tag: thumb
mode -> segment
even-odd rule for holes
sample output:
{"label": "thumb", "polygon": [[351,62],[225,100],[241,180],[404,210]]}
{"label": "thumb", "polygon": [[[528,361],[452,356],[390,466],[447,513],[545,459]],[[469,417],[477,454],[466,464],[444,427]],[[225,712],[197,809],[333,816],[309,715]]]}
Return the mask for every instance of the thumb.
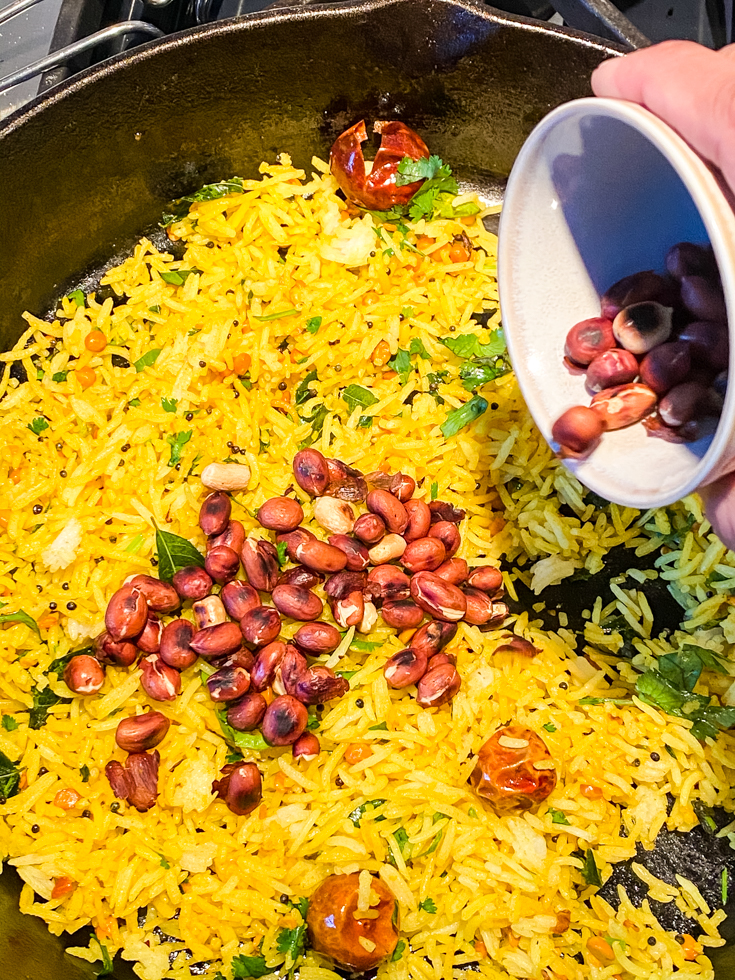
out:
{"label": "thumb", "polygon": [[705,502],[705,513],[719,539],[729,548],[735,549],[735,473],[730,473],[711,484],[700,488],[699,492]]}

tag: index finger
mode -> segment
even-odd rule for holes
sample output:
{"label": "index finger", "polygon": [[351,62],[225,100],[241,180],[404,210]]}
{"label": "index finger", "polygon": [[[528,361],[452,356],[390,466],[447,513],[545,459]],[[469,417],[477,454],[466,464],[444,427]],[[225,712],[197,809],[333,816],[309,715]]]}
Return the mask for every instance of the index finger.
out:
{"label": "index finger", "polygon": [[596,95],[629,100],[645,107],[671,126],[702,156],[720,169],[731,188],[735,191],[735,44],[716,52],[690,41],[668,41],[600,64],[592,76],[592,86]]}

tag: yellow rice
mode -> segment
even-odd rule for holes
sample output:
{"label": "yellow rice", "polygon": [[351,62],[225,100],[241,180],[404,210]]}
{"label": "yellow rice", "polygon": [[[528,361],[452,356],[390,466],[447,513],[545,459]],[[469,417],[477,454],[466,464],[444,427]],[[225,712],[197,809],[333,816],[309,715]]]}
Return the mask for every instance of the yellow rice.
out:
{"label": "yellow rice", "polygon": [[[510,373],[482,390],[491,407],[478,420],[446,440],[439,425],[469,397],[458,376],[460,362],[438,340],[480,330],[473,316],[485,309],[490,329],[499,324],[494,239],[477,219],[416,224],[415,233],[436,238],[436,248],[465,231],[478,248],[470,262],[449,266],[401,248],[400,230],[376,233],[341,202],[325,165],[316,159],[310,179],[284,156],[236,195],[199,204],[171,232],[187,244],[180,263],[143,240],[130,258],[104,276],[118,299],[63,300],[53,323],[27,315],[27,330],[2,361],[22,364],[29,381],[19,385],[6,369],[0,385],[3,448],[0,479],[0,615],[22,610],[40,623],[42,643],[27,623],[7,621],[0,628],[0,713],[18,724],[0,727],[0,749],[23,769],[22,791],[0,806],[0,852],[25,880],[20,908],[45,920],[55,935],[91,924],[96,937],[74,954],[93,961],[120,950],[143,980],[188,977],[195,962],[230,978],[232,956],[262,954],[273,971],[284,967],[277,934],[301,921],[281,897],[309,896],[327,873],[366,871],[379,875],[400,902],[403,953],[379,969],[380,980],[451,980],[457,968],[472,962],[483,977],[582,978],[712,978],[706,950],[691,961],[644,904],[636,909],[621,888],[616,910],[581,879],[579,850],[592,846],[603,880],[641,844],[650,849],[661,826],[685,831],[696,825],[695,800],[734,809],[735,740],[727,733],[703,745],[690,734],[690,724],[642,703],[578,705],[583,696],[625,697],[635,672],[615,657],[625,639],[601,626],[610,614],[622,615],[636,635],[634,664],[643,665],[676,647],[681,635],[651,640],[652,612],[639,585],[657,574],[679,590],[684,634],[726,656],[735,637],[735,558],[713,535],[696,497],[646,516],[616,505],[599,511],[537,433]],[[196,523],[203,492],[197,473],[241,447],[252,474],[248,490],[233,495],[233,515],[252,531],[257,506],[292,483],[290,460],[313,431],[306,417],[326,408],[315,448],[362,469],[410,472],[425,499],[432,492],[467,509],[459,555],[472,563],[513,562],[506,584],[511,597],[519,580],[538,593],[579,570],[597,573],[610,549],[623,545],[638,555],[652,554],[677,525],[688,528],[645,573],[631,568],[586,614],[585,636],[574,635],[561,612],[558,632],[544,632],[531,609],[513,624],[542,651],[533,661],[493,652],[503,634],[461,625],[454,644],[463,687],[450,706],[422,710],[409,692],[388,690],[381,664],[404,643],[379,620],[368,653],[345,649],[337,667],[354,673],[349,694],[322,712],[319,758],[297,763],[280,749],[254,754],[264,775],[263,804],[248,817],[235,817],[210,789],[229,752],[197,665],[184,672],[181,697],[157,707],[174,722],[162,746],[158,805],[144,815],[114,803],[103,765],[118,754],[113,736],[119,719],[149,706],[136,672],[109,667],[101,693],[54,706],[43,728],[27,726],[34,688],[70,693],[48,666],[101,631],[106,602],[128,574],[151,571],[155,524],[205,545]],[[541,733],[557,766],[559,785],[537,812],[499,816],[477,798],[467,781],[482,742],[510,718]],[[636,864],[654,899],[674,902],[704,930],[699,947],[716,946],[723,913],[706,905],[693,882],[662,883]],[[407,383],[369,358],[382,340],[392,355],[420,338],[429,357],[414,356]],[[299,966],[302,980],[335,980],[328,960],[310,951]],[[350,412],[339,392],[349,383],[368,386],[379,402]],[[161,354],[141,371],[112,364],[115,353],[133,363],[155,348]],[[109,338],[102,354],[87,352],[83,339],[95,327]],[[64,786],[81,795],[77,806],[65,812],[52,801]],[[344,752],[356,741],[373,747],[370,757],[349,765]],[[251,356],[248,388],[232,372],[239,353]],[[165,283],[158,273],[196,268],[182,286]],[[298,383],[316,369],[306,402],[293,408]],[[356,823],[348,817],[362,802],[386,800]],[[77,884],[69,895],[50,899],[60,877]],[[188,431],[177,466],[170,466],[173,440]],[[96,383],[84,390],[75,372],[90,367]],[[36,437],[27,426],[43,415],[49,426]],[[717,692],[729,703],[729,680],[717,679]],[[603,791],[595,800],[581,792],[590,783]],[[449,371],[437,391],[428,375]],[[600,939],[614,959],[596,958]],[[304,329],[313,317],[323,318],[315,334]],[[552,823],[550,806],[569,822]],[[364,877],[360,900],[370,903]]]}

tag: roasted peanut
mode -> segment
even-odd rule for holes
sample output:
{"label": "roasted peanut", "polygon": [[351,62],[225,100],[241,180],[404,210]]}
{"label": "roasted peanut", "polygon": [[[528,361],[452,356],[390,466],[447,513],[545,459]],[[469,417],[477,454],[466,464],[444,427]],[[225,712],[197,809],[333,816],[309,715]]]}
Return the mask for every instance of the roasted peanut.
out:
{"label": "roasted peanut", "polygon": [[[446,551],[443,543],[438,536],[434,535],[418,539],[409,543],[400,559],[402,564],[412,573],[420,571],[435,571],[446,559]],[[454,525],[448,525],[455,530]],[[440,528],[443,525],[435,525]]]}
{"label": "roasted peanut", "polygon": [[502,625],[509,615],[509,608],[506,603],[495,598],[492,599],[493,612],[492,617],[484,624],[479,627],[481,632],[485,632]]}
{"label": "roasted peanut", "polygon": [[256,589],[249,583],[238,580],[233,580],[225,584],[221,592],[220,597],[229,616],[238,621],[250,610],[262,604]]}
{"label": "roasted peanut", "polygon": [[433,620],[419,628],[409,641],[409,646],[425,654],[428,661],[440,653],[455,636],[458,628],[456,624],[438,620]]}
{"label": "roasted peanut", "polygon": [[653,410],[657,402],[657,395],[645,385],[638,383],[633,383],[603,390],[593,397],[590,405],[591,409],[597,413],[607,430],[614,430],[626,427],[640,421]]}
{"label": "roasted peanut", "polygon": [[372,568],[368,574],[366,591],[376,600],[384,600],[408,598],[410,594],[410,578],[395,565],[385,564]]}
{"label": "roasted peanut", "polygon": [[241,667],[249,673],[252,669],[255,662],[255,654],[242,646],[241,648],[227,655],[213,659],[211,662],[218,670],[227,667]]}
{"label": "roasted peanut", "polygon": [[295,759],[302,759],[306,762],[310,762],[318,756],[320,751],[320,743],[317,737],[311,732],[305,732],[293,743],[292,750],[292,754]]}
{"label": "roasted peanut", "polygon": [[329,544],[344,552],[347,558],[346,569],[350,571],[359,571],[365,569],[369,563],[369,556],[368,549],[360,542],[354,538],[347,535],[339,533],[330,535],[328,539]]}
{"label": "roasted peanut", "polygon": [[83,654],[73,656],[64,669],[63,676],[64,681],[69,689],[76,694],[86,695],[98,692],[103,686],[105,675],[104,668],[95,657]]}
{"label": "roasted peanut", "polygon": [[414,601],[426,612],[433,617],[451,622],[461,620],[466,612],[467,604],[464,594],[456,587],[446,582],[431,572],[419,572],[412,576],[410,590]]}
{"label": "roasted peanut", "polygon": [[140,590],[128,584],[119,589],[111,598],[105,613],[105,623],[107,631],[112,639],[117,642],[134,638],[139,635],[145,626],[148,615],[148,609],[145,598]]}
{"label": "roasted peanut", "polygon": [[440,521],[432,524],[429,533],[429,538],[435,538],[441,541],[444,546],[447,559],[451,558],[457,551],[461,542],[461,537],[458,528],[453,522],[445,521]]}
{"label": "roasted peanut", "polygon": [[154,700],[161,701],[174,700],[181,690],[181,680],[179,672],[165,663],[156,653],[141,659],[140,664],[142,669],[141,684],[146,694]]}
{"label": "roasted peanut", "polygon": [[253,691],[260,692],[266,690],[272,683],[277,669],[286,652],[286,644],[280,641],[272,641],[260,650],[250,673],[251,687]]}
{"label": "roasted peanut", "polygon": [[[727,324],[698,320],[687,324],[678,331],[679,343],[674,345],[679,351],[682,343],[687,345],[693,362],[717,372],[724,370],[728,367],[729,355],[729,340]],[[642,371],[646,363],[656,350],[665,350],[673,345],[666,344],[653,351],[644,360],[641,366]],[[659,390],[642,375],[640,380],[655,390]],[[674,383],[678,384],[686,378],[682,378]],[[677,366],[681,371],[681,365]]]}
{"label": "roasted peanut", "polygon": [[364,634],[369,634],[377,623],[378,613],[376,606],[370,601],[364,600],[363,616],[360,622],[356,626],[357,631]]}
{"label": "roasted peanut", "polygon": [[428,664],[427,658],[423,652],[417,649],[408,647],[398,652],[386,661],[383,669],[386,680],[391,688],[400,689],[417,683],[426,672]]}
{"label": "roasted peanut", "polygon": [[152,753],[138,752],[128,754],[124,768],[118,760],[112,760],[106,764],[105,773],[115,796],[128,802],[140,812],[145,812],[155,804],[158,792],[157,781],[160,758],[159,752],[155,749]]}
{"label": "roasted peanut", "polygon": [[681,283],[681,298],[684,305],[696,320],[726,323],[727,319],[727,313],[723,290],[720,284],[716,279],[693,275],[682,276]]}
{"label": "roasted peanut", "polygon": [[360,515],[355,522],[352,530],[354,535],[367,545],[371,545],[375,544],[383,538],[386,533],[386,526],[384,521],[376,514],[369,513]]}
{"label": "roasted peanut", "polygon": [[434,656],[431,660],[430,665],[432,669],[442,664],[449,664],[456,667],[456,658],[454,655],[443,652]]}
{"label": "roasted peanut", "polygon": [[277,585],[297,585],[309,589],[324,581],[324,575],[299,564],[283,572],[279,577]]}
{"label": "roasted peanut", "polygon": [[496,602],[485,592],[471,586],[467,586],[463,589],[467,605],[464,617],[465,621],[473,625],[483,625],[495,620],[497,615]]}
{"label": "roasted peanut", "polygon": [[298,452],[293,459],[293,471],[296,481],[301,488],[311,496],[318,497],[325,493],[330,481],[329,471],[325,457],[315,449],[305,449]]}
{"label": "roasted peanut", "polygon": [[118,746],[125,751],[132,753],[155,748],[165,738],[170,726],[170,720],[159,711],[149,711],[143,714],[126,718],[120,721],[116,729],[115,740]]}
{"label": "roasted peanut", "polygon": [[405,599],[389,600],[384,601],[381,610],[382,617],[386,624],[400,630],[418,627],[424,616],[424,612],[410,597]]}
{"label": "roasted peanut", "polygon": [[602,317],[594,317],[580,321],[571,328],[567,335],[565,346],[565,354],[575,365],[587,366],[600,354],[615,347],[615,338],[612,331],[612,321]]}
{"label": "roasted peanut", "polygon": [[618,348],[604,352],[596,357],[588,367],[586,377],[586,388],[591,393],[595,393],[607,388],[636,381],[639,371],[638,359],[631,352]]}
{"label": "roasted peanut", "polygon": [[292,745],[305,730],[308,720],[308,713],[306,707],[297,699],[289,695],[283,695],[275,698],[268,706],[262,720],[262,731],[264,739],[269,745],[276,746]]}
{"label": "roasted peanut", "polygon": [[355,521],[355,516],[353,508],[347,501],[326,496],[316,499],[314,506],[314,517],[323,529],[336,534],[348,534],[353,528]]}
{"label": "roasted peanut", "polygon": [[603,295],[600,302],[601,310],[601,316],[612,321],[625,307],[642,302],[653,301],[674,305],[676,294],[672,282],[650,270],[645,270],[627,276],[613,284]]}
{"label": "roasted peanut", "polygon": [[357,626],[362,620],[364,613],[364,597],[361,591],[353,591],[347,595],[337,599],[330,598],[329,602],[333,617],[337,623],[343,628],[348,628],[351,626]]}
{"label": "roasted peanut", "polygon": [[192,607],[195,618],[196,625],[200,629],[226,622],[228,618],[224,605],[219,596],[209,595],[203,599],[195,602]]}
{"label": "roasted peanut", "polygon": [[190,666],[196,661],[198,654],[191,648],[190,644],[195,632],[194,626],[188,620],[181,619],[173,621],[165,626],[162,632],[159,653],[160,657],[165,663],[179,671],[183,670]]}
{"label": "roasted peanut", "polygon": [[405,509],[408,516],[408,522],[403,534],[406,541],[410,543],[428,535],[429,529],[431,525],[431,512],[427,504],[423,501],[413,498],[405,502]]}
{"label": "roasted peanut", "polygon": [[304,513],[300,503],[292,497],[282,496],[268,499],[261,505],[256,515],[258,521],[265,528],[283,533],[291,531],[300,525],[304,517]]}
{"label": "roasted peanut", "polygon": [[471,570],[468,579],[468,584],[474,588],[478,588],[492,596],[496,596],[501,593],[503,586],[503,581],[502,572],[498,569],[492,566],[481,566]]}
{"label": "roasted peanut", "polygon": [[195,600],[204,599],[210,592],[213,582],[205,569],[198,566],[188,566],[176,572],[173,577],[172,583],[178,595],[183,599],[190,599]]}
{"label": "roasted peanut", "polygon": [[382,489],[389,490],[394,477],[394,475],[389,474],[384,471],[381,470],[377,471],[373,471],[365,475],[366,482],[369,489],[379,488]]}
{"label": "roasted peanut", "polygon": [[234,491],[244,489],[248,486],[251,474],[248,466],[238,463],[210,463],[203,470],[200,477],[202,484],[209,489],[216,491]]}
{"label": "roasted peanut", "polygon": [[231,499],[227,494],[221,491],[215,491],[207,496],[201,506],[199,517],[199,525],[204,533],[208,535],[219,535],[225,530],[230,519],[231,511]]}
{"label": "roasted peanut", "polygon": [[259,591],[271,592],[277,583],[279,575],[279,568],[276,549],[270,542],[263,539],[257,539],[251,536],[247,538],[242,550],[242,561],[250,584]]}
{"label": "roasted peanut", "polygon": [[174,586],[151,576],[140,574],[133,577],[128,584],[142,592],[149,610],[156,612],[169,613],[179,608],[180,600]]}
{"label": "roasted peanut", "polygon": [[357,591],[362,591],[366,588],[367,582],[367,573],[363,571],[350,571],[345,569],[328,577],[325,584],[325,592],[328,597],[336,599],[343,598],[352,592]]}
{"label": "roasted peanut", "polygon": [[276,639],[280,631],[281,619],[276,609],[272,607],[260,606],[247,612],[240,622],[240,630],[246,644],[252,648],[264,646]]}
{"label": "roasted peanut", "polygon": [[227,711],[227,723],[237,731],[251,731],[259,725],[267,708],[267,702],[261,693],[252,692],[245,695],[229,707]]}
{"label": "roasted peanut", "polygon": [[94,642],[95,650],[95,655],[100,662],[106,664],[115,664],[119,666],[128,667],[137,659],[138,651],[134,643],[127,641],[116,641],[105,631],[96,637]]}
{"label": "roasted peanut", "polygon": [[436,575],[452,585],[459,585],[467,580],[469,573],[469,569],[467,563],[464,559],[460,559],[453,557],[442,563],[435,571]]}
{"label": "roasted peanut", "polygon": [[160,642],[162,630],[162,625],[154,613],[150,613],[143,630],[136,640],[136,645],[138,649],[147,653],[156,653],[160,648]]}
{"label": "roasted peanut", "polygon": [[206,683],[211,699],[216,702],[223,702],[236,700],[246,694],[250,686],[250,675],[244,668],[237,666],[227,666],[219,669],[209,676]]}
{"label": "roasted peanut", "polygon": [[570,407],[557,418],[552,427],[552,440],[559,445],[559,455],[563,458],[578,458],[585,457],[597,447],[606,427],[605,422],[601,416],[590,407],[580,405]]}
{"label": "roasted peanut", "polygon": [[347,562],[347,555],[338,548],[317,539],[310,540],[306,539],[297,544],[294,550],[295,560],[320,573],[329,574],[345,569]]}
{"label": "roasted peanut", "polygon": [[514,635],[509,635],[505,637],[505,642],[496,647],[494,654],[504,653],[517,654],[530,659],[534,658],[540,651],[529,641],[522,637]]}
{"label": "roasted peanut", "polygon": [[416,482],[412,477],[404,473],[396,473],[392,478],[388,490],[400,501],[404,503],[411,499],[416,489]]}
{"label": "roasted peanut", "polygon": [[661,400],[658,407],[659,415],[665,424],[672,426],[680,426],[704,417],[719,415],[722,407],[722,398],[711,387],[691,381],[674,386]]}
{"label": "roasted peanut", "polygon": [[325,493],[331,496],[347,501],[360,502],[364,501],[367,494],[367,484],[361,472],[336,459],[326,459],[330,480],[329,485]]}
{"label": "roasted peanut", "polygon": [[311,667],[298,678],[295,697],[301,702],[308,705],[314,705],[327,702],[343,695],[349,690],[349,683],[343,678],[338,676],[329,668],[320,665],[316,665]]}
{"label": "roasted peanut", "polygon": [[311,656],[316,656],[333,652],[339,645],[342,638],[340,632],[330,624],[319,622],[310,622],[299,628],[293,637],[293,642],[302,650]]}
{"label": "roasted peanut", "polygon": [[198,630],[191,639],[190,644],[191,649],[201,656],[208,660],[218,657],[225,656],[236,651],[242,645],[242,637],[240,628],[237,623],[229,622],[224,622]]}
{"label": "roasted peanut", "polygon": [[437,707],[446,703],[452,699],[460,689],[461,683],[461,678],[455,666],[450,663],[440,663],[435,667],[431,667],[418,682],[416,698],[417,703],[423,708]]}
{"label": "roasted peanut", "polygon": [[223,584],[235,578],[240,571],[240,559],[238,554],[226,545],[218,545],[209,551],[205,560],[205,569],[212,579],[219,584]]}
{"label": "roasted peanut", "polygon": [[402,503],[388,491],[375,489],[368,493],[366,502],[368,510],[381,518],[389,532],[399,534],[406,529],[408,522],[408,515]]}
{"label": "roasted peanut", "polygon": [[398,533],[389,533],[369,549],[369,554],[370,560],[373,564],[378,565],[390,562],[401,557],[406,549],[407,543],[405,539]]}
{"label": "roasted peanut", "polygon": [[448,502],[439,500],[434,500],[428,504],[431,515],[431,523],[433,525],[441,521],[446,521],[457,524],[461,522],[467,514],[464,510],[455,506]]}
{"label": "roasted peanut", "polygon": [[316,620],[323,613],[323,604],[320,598],[314,593],[300,586],[286,585],[277,585],[272,592],[272,601],[281,614],[295,620],[304,622]]}
{"label": "roasted peanut", "polygon": [[207,549],[208,551],[215,547],[222,545],[229,547],[238,554],[241,552],[246,537],[244,528],[241,522],[231,519],[228,523],[224,531],[219,534],[209,537],[207,543]]}
{"label": "roasted peanut", "polygon": [[226,764],[221,771],[220,778],[212,782],[212,789],[220,799],[222,799],[230,811],[239,816],[245,815],[253,811],[260,804],[262,797],[262,781],[260,772],[255,762],[241,762]]}

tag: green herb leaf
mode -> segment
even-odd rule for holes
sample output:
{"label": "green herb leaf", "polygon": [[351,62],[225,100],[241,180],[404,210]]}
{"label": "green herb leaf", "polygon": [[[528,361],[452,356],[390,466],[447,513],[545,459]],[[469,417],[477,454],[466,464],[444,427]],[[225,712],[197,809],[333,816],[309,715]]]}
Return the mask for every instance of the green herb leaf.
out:
{"label": "green herb leaf", "polygon": [[456,409],[449,412],[445,421],[440,427],[443,435],[447,438],[457,434],[460,430],[477,419],[488,409],[488,401],[477,394],[463,405]]}
{"label": "green herb leaf", "polygon": [[128,402],[129,407],[140,407],[141,403],[140,399],[138,398],[134,398]]}
{"label": "green herb leaf", "polygon": [[582,875],[586,883],[598,887],[602,887],[602,881],[599,870],[596,864],[593,852],[591,848],[585,851],[582,870]]}
{"label": "green herb leaf", "polygon": [[277,560],[280,568],[284,565],[287,560],[287,542],[281,541],[276,544],[277,556]]}
{"label": "green herb leaf", "polygon": [[137,534],[124,549],[125,553],[132,554],[137,554],[140,550],[145,540],[144,534]]}
{"label": "green herb leaf", "polygon": [[7,623],[14,623],[19,622],[24,624],[33,630],[40,639],[41,631],[36,621],[28,613],[21,609],[15,612],[0,614],[0,625]]}
{"label": "green herb leaf", "polygon": [[418,908],[431,914],[435,914],[437,910],[437,907],[434,901],[429,897],[428,897],[420,903]]}
{"label": "green herb leaf", "polygon": [[318,316],[317,317],[313,317],[307,320],[305,328],[307,332],[313,335],[317,334],[318,331],[322,323],[322,317]]}
{"label": "green herb leaf", "polygon": [[443,836],[443,830],[440,830],[436,835],[427,849],[424,853],[424,856],[428,855],[434,852],[438,847],[440,843]]}
{"label": "green herb leaf", "polygon": [[430,359],[430,356],[420,338],[414,337],[410,339],[409,348],[409,355],[417,355],[423,359]]}
{"label": "green herb leaf", "polygon": [[170,583],[176,571],[192,565],[204,567],[204,557],[193,544],[186,539],[170,532],[156,529],[156,550],[158,562],[158,577],[163,581]]}
{"label": "green herb leaf", "polygon": [[361,820],[366,813],[375,810],[384,805],[387,801],[384,799],[377,799],[367,801],[355,808],[352,812],[348,814],[348,818],[356,828],[360,826]]}
{"label": "green herb leaf", "polygon": [[219,723],[225,738],[228,742],[240,748],[256,751],[265,751],[271,748],[265,740],[260,732],[240,732],[236,730],[226,722],[226,711],[222,711],[217,713]]}
{"label": "green herb leaf", "polygon": [[386,722],[382,722],[368,728],[368,731],[388,731],[388,727]]}
{"label": "green herb leaf", "polygon": [[159,314],[161,313],[161,309],[160,305],[155,305],[148,308],[148,311],[153,313],[155,314]]}
{"label": "green herb leaf", "polygon": [[68,300],[72,300],[80,307],[84,307],[86,302],[86,298],[84,293],[82,289],[77,289],[66,295]]}
{"label": "green herb leaf", "polygon": [[263,322],[272,321],[297,315],[300,312],[296,309],[288,309],[286,310],[272,313],[262,316],[252,315],[255,320]]}
{"label": "green herb leaf", "polygon": [[[286,961],[291,967],[303,953],[306,929],[306,922],[303,921],[301,925],[291,929],[281,929],[277,937],[276,944],[278,951],[286,955]],[[290,903],[300,911],[304,920],[308,908],[308,900],[302,898],[297,905]],[[302,912],[302,903],[306,904]]]}
{"label": "green herb leaf", "polygon": [[232,195],[243,194],[243,186],[241,178],[234,178],[230,180],[205,185],[192,195],[188,195],[177,200],[172,203],[170,212],[164,212],[162,216],[162,227],[166,227],[171,224],[181,220],[188,214],[190,203],[213,200]]}
{"label": "green herb leaf", "polygon": [[570,823],[563,812],[554,808],[550,807],[549,808],[548,812],[552,819],[552,823],[569,827]]}
{"label": "green herb leaf", "polygon": [[80,767],[80,773],[81,779],[83,783],[88,783],[90,776],[90,772],[89,768],[86,764]]}
{"label": "green herb leaf", "polygon": [[273,972],[273,969],[266,965],[265,959],[262,955],[252,956],[246,956],[241,954],[232,958],[232,974],[233,980],[241,980],[241,978],[259,978]]}
{"label": "green herb leaf", "polygon": [[11,715],[7,715],[3,714],[1,719],[2,723],[2,727],[7,731],[15,731],[18,727],[18,723],[15,718]]}
{"label": "green herb leaf", "polygon": [[[406,156],[400,161],[396,178],[396,187],[404,186],[421,180],[434,178],[444,167],[443,162],[438,156],[432,155],[428,159],[423,157],[416,160]],[[446,166],[445,170],[449,173],[449,168]]]}
{"label": "green herb leaf", "polygon": [[66,379],[69,373],[68,369],[63,371],[57,372],[52,375],[52,381],[56,383],[63,383]]}
{"label": "green herb leaf", "polygon": [[189,442],[192,436],[192,430],[176,433],[178,434],[166,436],[166,440],[171,446],[170,458],[168,462],[168,467],[173,467],[181,461],[183,447]]}
{"label": "green herb leaf", "polygon": [[408,835],[404,827],[399,827],[392,835],[397,845],[399,850],[404,857],[406,856],[406,851],[410,850],[408,839]]}
{"label": "green herb leaf", "polygon": [[161,353],[162,349],[151,349],[134,362],[134,366],[137,373],[141,373],[145,368],[154,364]]}
{"label": "green herb leaf", "polygon": [[159,273],[161,279],[167,283],[177,286],[183,285],[191,274],[201,274],[201,270],[195,269],[181,269],[164,272]]}
{"label": "green herb leaf", "polygon": [[620,706],[633,704],[632,699],[622,699],[598,697],[584,697],[577,701],[578,705],[588,706],[599,705],[605,703],[611,703]]}
{"label": "green herb leaf", "polygon": [[401,309],[401,316],[407,319],[413,318],[415,315],[415,311],[413,307],[408,306]]}
{"label": "green herb leaf", "polygon": [[350,648],[362,652],[370,652],[381,647],[383,645],[383,641],[371,641],[365,640],[359,637],[354,637],[350,644]]}
{"label": "green herb leaf", "polygon": [[477,810],[473,807],[470,807],[468,811],[468,816],[469,816],[475,820],[478,816]]}
{"label": "green herb leaf", "polygon": [[511,369],[509,362],[502,357],[492,359],[492,363],[484,363],[486,359],[469,361],[460,368],[460,378],[465,389],[471,391],[508,373]]}
{"label": "green herb leaf", "polygon": [[299,406],[316,396],[317,392],[309,387],[312,381],[319,381],[316,369],[314,369],[306,375],[295,389],[294,398],[294,405]]}
{"label": "green herb leaf", "polygon": [[543,729],[550,733],[554,733],[558,730],[556,726],[550,722],[543,725]]}
{"label": "green herb leaf", "polygon": [[437,499],[438,493],[438,484],[435,480],[431,485],[430,492],[430,499],[433,501]]}
{"label": "green herb leaf", "polygon": [[354,411],[356,407],[366,408],[378,403],[379,400],[373,392],[357,384],[351,384],[342,391],[341,396],[346,403],[350,412]]}
{"label": "green herb leaf", "polygon": [[176,412],[178,403],[178,399],[174,398],[161,397],[161,405],[165,412],[172,413]]}
{"label": "green herb leaf", "polygon": [[4,753],[0,751],[0,799],[4,801],[17,794],[19,790],[20,776],[20,771],[17,767]]}
{"label": "green herb leaf", "polygon": [[398,349],[397,353],[389,359],[387,366],[398,373],[400,383],[403,387],[407,383],[410,375],[414,369],[414,367],[410,359],[410,354],[408,350]]}
{"label": "green herb leaf", "polygon": [[42,415],[33,419],[31,423],[26,426],[33,433],[37,435],[49,428],[49,423]]}
{"label": "green herb leaf", "polygon": [[372,416],[360,416],[358,420],[358,428],[371,428],[374,420]]}
{"label": "green herb leaf", "polygon": [[396,962],[400,960],[406,947],[406,943],[404,939],[400,939],[397,943],[395,948],[390,958],[390,962]]}
{"label": "green herb leaf", "polygon": [[439,341],[457,356],[464,359],[473,358],[493,358],[506,353],[507,349],[503,329],[498,328],[493,330],[487,343],[482,343],[476,334],[469,334],[452,337],[439,338]]}
{"label": "green herb leaf", "polygon": [[113,963],[106,946],[98,939],[96,935],[92,934],[91,939],[96,942],[100,949],[102,961],[102,967],[97,974],[98,977],[109,976],[113,974]]}

